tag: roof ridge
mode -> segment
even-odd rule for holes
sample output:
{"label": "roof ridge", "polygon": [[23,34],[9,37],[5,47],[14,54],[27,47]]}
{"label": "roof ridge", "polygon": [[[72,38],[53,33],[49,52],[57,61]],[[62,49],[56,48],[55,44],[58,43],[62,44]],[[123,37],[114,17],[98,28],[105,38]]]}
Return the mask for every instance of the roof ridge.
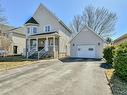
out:
{"label": "roof ridge", "polygon": [[39,8],[40,7],[42,6],[44,8],[57,20],[63,27],[64,25],[64,29],[65,28],[70,32],[72,32],[66,24],[59,18],[49,9],[44,5],[45,4],[40,3],[39,7],[38,7],[33,16],[34,16]]}

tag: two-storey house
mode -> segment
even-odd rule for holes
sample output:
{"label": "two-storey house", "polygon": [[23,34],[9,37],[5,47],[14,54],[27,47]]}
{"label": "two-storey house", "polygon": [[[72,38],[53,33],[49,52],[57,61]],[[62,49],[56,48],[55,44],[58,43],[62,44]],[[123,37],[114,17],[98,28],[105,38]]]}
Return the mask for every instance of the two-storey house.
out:
{"label": "two-storey house", "polygon": [[45,56],[49,56],[55,58],[60,58],[71,55],[70,54],[70,47],[69,42],[71,38],[71,34],[72,34],[71,30],[59,19],[49,10],[43,5],[41,3],[40,5],[34,14],[25,24],[26,42],[26,54],[27,58],[34,57],[39,59]]}

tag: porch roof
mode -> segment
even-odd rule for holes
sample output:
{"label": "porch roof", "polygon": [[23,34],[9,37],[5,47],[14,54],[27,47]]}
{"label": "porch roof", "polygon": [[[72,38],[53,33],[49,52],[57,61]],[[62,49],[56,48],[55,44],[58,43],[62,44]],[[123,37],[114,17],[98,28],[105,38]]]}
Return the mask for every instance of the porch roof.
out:
{"label": "porch roof", "polygon": [[54,34],[59,32],[56,31],[52,32],[42,33],[31,35],[32,36],[42,35],[53,34]]}
{"label": "porch roof", "polygon": [[59,37],[59,35],[57,31],[52,32],[42,33],[31,35],[29,36],[33,38],[34,37],[42,37],[51,36],[55,36]]}

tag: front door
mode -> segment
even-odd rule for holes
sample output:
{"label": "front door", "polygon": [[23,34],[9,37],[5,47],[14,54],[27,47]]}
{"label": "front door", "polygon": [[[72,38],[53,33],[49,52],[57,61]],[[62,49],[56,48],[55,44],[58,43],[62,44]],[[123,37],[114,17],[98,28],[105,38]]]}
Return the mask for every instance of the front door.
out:
{"label": "front door", "polygon": [[38,47],[39,52],[41,50],[45,47],[45,40],[39,40]]}

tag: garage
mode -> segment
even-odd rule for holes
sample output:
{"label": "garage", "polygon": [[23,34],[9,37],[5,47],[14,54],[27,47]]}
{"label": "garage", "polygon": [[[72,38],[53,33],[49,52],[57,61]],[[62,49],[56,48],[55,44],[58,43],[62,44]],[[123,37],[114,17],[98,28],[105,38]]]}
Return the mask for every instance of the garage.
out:
{"label": "garage", "polygon": [[70,42],[70,57],[79,58],[96,58],[98,59],[103,58],[103,49],[105,42],[103,39],[104,38],[102,38],[95,33],[92,29],[87,26],[80,32],[78,33],[77,34]]}
{"label": "garage", "polygon": [[77,57],[82,58],[95,58],[95,52],[96,54],[95,49],[95,45],[77,45]]}

